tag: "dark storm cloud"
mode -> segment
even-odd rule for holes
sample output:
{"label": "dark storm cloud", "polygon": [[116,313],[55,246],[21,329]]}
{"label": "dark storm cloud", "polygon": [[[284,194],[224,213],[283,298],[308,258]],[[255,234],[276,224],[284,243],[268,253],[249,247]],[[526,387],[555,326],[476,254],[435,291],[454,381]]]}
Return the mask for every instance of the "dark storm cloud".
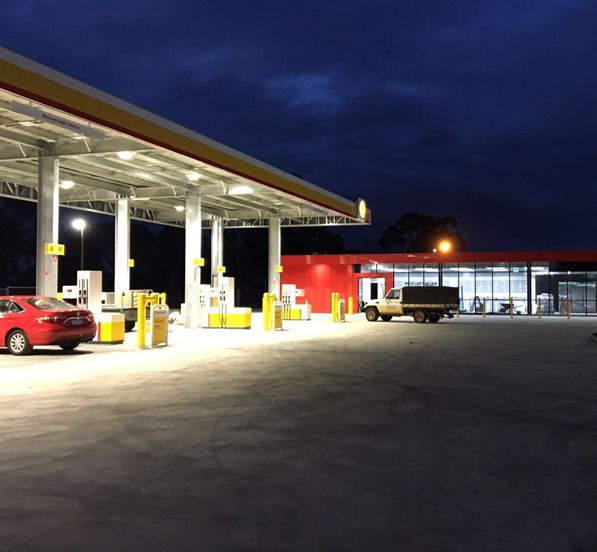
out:
{"label": "dark storm cloud", "polygon": [[597,148],[597,73],[593,70],[597,39],[597,5],[589,0],[504,1],[485,0],[450,2],[444,0],[300,2],[115,2],[17,2],[4,7],[1,24],[5,46],[139,105],[349,197],[366,196],[372,206],[375,224],[369,233],[374,236],[406,210],[454,215],[461,223],[473,248],[514,248],[593,247],[597,226],[592,211],[597,189],[595,159]]}

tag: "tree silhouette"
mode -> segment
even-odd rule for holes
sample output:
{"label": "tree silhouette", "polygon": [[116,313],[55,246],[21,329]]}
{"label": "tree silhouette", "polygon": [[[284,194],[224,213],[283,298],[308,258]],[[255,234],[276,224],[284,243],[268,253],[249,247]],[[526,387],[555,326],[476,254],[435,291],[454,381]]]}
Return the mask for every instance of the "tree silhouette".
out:
{"label": "tree silhouette", "polygon": [[450,241],[455,252],[466,248],[466,243],[457,228],[458,224],[455,218],[451,216],[437,217],[420,213],[406,212],[394,224],[387,228],[381,237],[379,243],[384,252],[429,252],[436,248],[439,242],[445,239]]}

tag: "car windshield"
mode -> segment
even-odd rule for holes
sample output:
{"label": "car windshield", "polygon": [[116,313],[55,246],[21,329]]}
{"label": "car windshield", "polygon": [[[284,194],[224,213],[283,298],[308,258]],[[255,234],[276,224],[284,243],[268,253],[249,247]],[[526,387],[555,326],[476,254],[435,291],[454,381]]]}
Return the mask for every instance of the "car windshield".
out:
{"label": "car windshield", "polygon": [[75,307],[67,303],[53,298],[41,297],[33,297],[24,299],[27,303],[40,310],[48,311],[51,310],[75,310]]}

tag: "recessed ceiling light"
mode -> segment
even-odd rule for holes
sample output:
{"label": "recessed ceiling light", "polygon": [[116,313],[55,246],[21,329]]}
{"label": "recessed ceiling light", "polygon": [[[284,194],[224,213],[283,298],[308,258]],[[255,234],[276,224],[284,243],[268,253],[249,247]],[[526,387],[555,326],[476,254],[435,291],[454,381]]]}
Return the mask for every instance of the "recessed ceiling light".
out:
{"label": "recessed ceiling light", "polygon": [[117,156],[122,160],[132,160],[135,156],[134,152],[128,151],[119,151],[118,153],[117,151]]}
{"label": "recessed ceiling light", "polygon": [[195,181],[199,180],[202,176],[201,174],[195,171],[188,171],[186,174],[187,179],[190,181]]}
{"label": "recessed ceiling light", "polygon": [[59,186],[63,189],[70,189],[74,187],[75,183],[71,180],[64,180],[60,182]]}
{"label": "recessed ceiling light", "polygon": [[175,208],[176,211],[181,212],[185,210],[185,207],[181,205],[176,205]]}
{"label": "recessed ceiling light", "polygon": [[34,120],[30,120],[26,121],[23,121],[19,122],[19,125],[25,127],[30,127],[35,126],[39,124],[39,122]]}
{"label": "recessed ceiling light", "polygon": [[253,193],[253,191],[249,186],[243,185],[238,185],[240,186],[236,186],[229,190],[229,194],[236,195],[245,195]]}

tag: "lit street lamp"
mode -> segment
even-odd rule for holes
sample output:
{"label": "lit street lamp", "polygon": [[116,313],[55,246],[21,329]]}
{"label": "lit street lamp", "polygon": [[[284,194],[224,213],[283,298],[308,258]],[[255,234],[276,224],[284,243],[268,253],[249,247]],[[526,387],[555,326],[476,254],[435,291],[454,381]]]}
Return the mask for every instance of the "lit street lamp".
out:
{"label": "lit street lamp", "polygon": [[80,231],[80,250],[81,254],[80,265],[80,270],[84,270],[84,232],[86,225],[86,220],[79,218],[72,221],[72,227],[75,229]]}
{"label": "lit street lamp", "polygon": [[452,248],[452,243],[447,240],[443,240],[438,244],[438,248],[441,253],[446,253],[450,252]]}

